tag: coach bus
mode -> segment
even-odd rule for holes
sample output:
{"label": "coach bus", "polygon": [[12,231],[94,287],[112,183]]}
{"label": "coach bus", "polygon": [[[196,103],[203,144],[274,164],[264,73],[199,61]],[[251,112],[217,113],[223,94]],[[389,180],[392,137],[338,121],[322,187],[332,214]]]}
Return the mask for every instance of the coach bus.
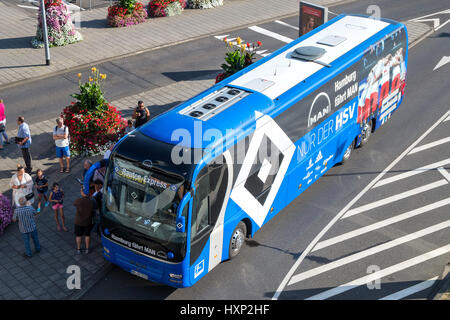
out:
{"label": "coach bus", "polygon": [[407,59],[407,31],[404,24],[384,19],[378,20],[358,15],[341,15],[174,108],[128,134],[117,143],[110,157],[105,180],[101,223],[103,254],[106,259],[134,275],[178,288],[191,286],[221,262],[237,256],[247,237],[252,237],[258,230],[336,164],[346,162],[355,148],[366,144],[371,134],[386,122],[401,103],[404,94]]}

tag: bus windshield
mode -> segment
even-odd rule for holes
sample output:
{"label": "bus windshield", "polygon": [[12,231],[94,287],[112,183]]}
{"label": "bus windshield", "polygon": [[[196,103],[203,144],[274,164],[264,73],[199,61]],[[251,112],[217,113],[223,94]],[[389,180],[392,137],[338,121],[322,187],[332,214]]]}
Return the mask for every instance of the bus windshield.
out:
{"label": "bus windshield", "polygon": [[185,241],[185,233],[176,232],[176,220],[177,208],[184,195],[184,179],[174,175],[168,175],[158,170],[137,165],[133,163],[116,157],[111,159],[107,177],[105,201],[106,209],[105,215],[112,220],[126,227],[136,231],[161,243],[181,243]]}

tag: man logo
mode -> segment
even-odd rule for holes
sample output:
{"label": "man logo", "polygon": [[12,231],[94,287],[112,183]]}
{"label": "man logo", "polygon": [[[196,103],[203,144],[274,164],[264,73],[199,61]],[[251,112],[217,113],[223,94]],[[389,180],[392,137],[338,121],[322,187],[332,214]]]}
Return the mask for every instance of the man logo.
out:
{"label": "man logo", "polygon": [[[270,116],[255,111],[256,125],[256,129],[253,136],[233,189],[230,196],[233,201],[239,206],[254,220],[257,225],[262,225],[271,207],[281,185],[295,151],[295,146],[286,134]],[[267,142],[265,136],[273,146],[272,150],[277,151],[279,162],[278,172],[275,172],[273,177],[270,178],[270,191],[263,197],[257,198],[252,190],[258,187],[258,183],[262,185],[268,184],[268,168],[274,164],[264,160],[263,164],[257,168],[253,168],[259,170],[255,178],[250,177],[253,165],[259,151]]]}
{"label": "man logo", "polygon": [[329,96],[324,92],[322,92],[316,96],[311,106],[308,118],[308,127],[310,127],[318,123],[328,115],[331,111],[331,104]]}

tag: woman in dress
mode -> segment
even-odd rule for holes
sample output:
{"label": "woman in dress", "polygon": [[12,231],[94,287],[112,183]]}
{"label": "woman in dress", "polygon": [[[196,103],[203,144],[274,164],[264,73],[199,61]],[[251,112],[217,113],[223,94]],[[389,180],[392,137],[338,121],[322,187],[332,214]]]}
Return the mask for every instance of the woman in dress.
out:
{"label": "woman in dress", "polygon": [[27,198],[27,205],[30,205],[34,203],[33,180],[29,174],[25,172],[24,166],[18,165],[16,174],[13,175],[10,181],[10,186],[13,192],[12,195],[12,203],[14,203],[16,207],[20,207],[19,198],[23,197]]}

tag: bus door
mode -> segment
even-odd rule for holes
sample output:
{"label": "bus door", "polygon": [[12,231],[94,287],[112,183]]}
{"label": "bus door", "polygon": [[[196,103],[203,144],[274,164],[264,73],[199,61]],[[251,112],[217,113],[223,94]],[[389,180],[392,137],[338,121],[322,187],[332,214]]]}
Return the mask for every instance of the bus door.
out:
{"label": "bus door", "polygon": [[[224,156],[221,155],[206,166],[200,171],[194,184],[194,192],[191,217],[190,266],[194,268],[194,277],[191,282],[196,281],[199,276],[204,274],[207,266],[209,270],[221,262],[222,257],[223,239],[223,230],[225,210],[227,204],[225,200],[229,195],[229,180],[228,167],[225,163]],[[209,239],[210,241],[210,247],[206,248]]]}

